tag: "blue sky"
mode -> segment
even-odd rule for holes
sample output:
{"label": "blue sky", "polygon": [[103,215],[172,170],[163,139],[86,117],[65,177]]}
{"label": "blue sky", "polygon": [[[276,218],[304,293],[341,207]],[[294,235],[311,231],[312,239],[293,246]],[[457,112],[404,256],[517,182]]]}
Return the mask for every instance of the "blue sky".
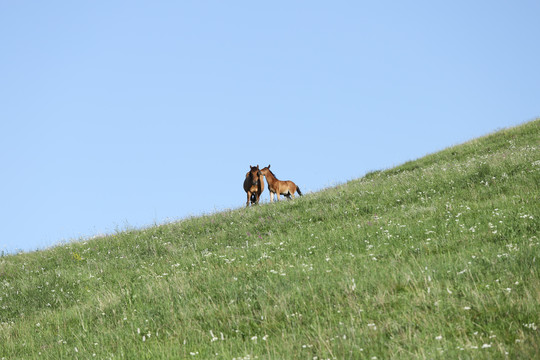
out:
{"label": "blue sky", "polygon": [[[280,1],[268,3],[227,1],[93,1],[89,2],[55,1],[39,2],[5,1],[0,3],[0,220],[0,251],[37,250],[63,242],[243,206],[247,200],[241,184],[250,165],[271,166],[278,178],[295,180],[305,194],[361,176],[371,170],[387,168],[505,127],[513,126],[540,116],[539,18],[540,1],[370,1]],[[262,201],[270,201],[266,191]]]}

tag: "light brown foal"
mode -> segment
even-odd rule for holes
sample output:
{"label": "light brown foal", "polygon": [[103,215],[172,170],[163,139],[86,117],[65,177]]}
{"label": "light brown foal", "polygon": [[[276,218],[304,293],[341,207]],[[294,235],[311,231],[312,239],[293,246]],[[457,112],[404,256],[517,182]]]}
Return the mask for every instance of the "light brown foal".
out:
{"label": "light brown foal", "polygon": [[279,181],[270,169],[270,164],[268,166],[260,170],[260,174],[264,175],[266,179],[268,184],[268,188],[270,192],[270,201],[273,202],[273,197],[275,193],[277,196],[277,200],[280,201],[280,195],[284,195],[289,199],[293,198],[296,191],[301,197],[302,195],[300,189],[294,182],[289,180],[285,181]]}

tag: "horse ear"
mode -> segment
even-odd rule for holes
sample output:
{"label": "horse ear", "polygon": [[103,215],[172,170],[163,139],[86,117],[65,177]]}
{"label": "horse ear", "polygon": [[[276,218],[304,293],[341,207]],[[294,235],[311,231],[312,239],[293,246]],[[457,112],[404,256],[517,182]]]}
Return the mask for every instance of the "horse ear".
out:
{"label": "horse ear", "polygon": [[257,165],[257,169],[259,169],[259,165]]}
{"label": "horse ear", "polygon": [[271,165],[269,163],[268,168],[269,169]]}

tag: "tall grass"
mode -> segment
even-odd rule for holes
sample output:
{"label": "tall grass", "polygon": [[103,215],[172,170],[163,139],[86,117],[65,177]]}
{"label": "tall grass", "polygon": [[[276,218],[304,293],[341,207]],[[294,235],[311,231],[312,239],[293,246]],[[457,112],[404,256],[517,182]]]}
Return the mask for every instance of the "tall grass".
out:
{"label": "tall grass", "polygon": [[540,206],[540,119],[515,128],[504,130],[384,171],[373,172],[360,179],[294,200],[225,212],[141,230],[132,230],[85,242],[75,242],[43,251],[0,257],[0,359],[68,358],[133,359],[179,358],[200,359],[267,359],[510,358],[539,358],[540,294]]}

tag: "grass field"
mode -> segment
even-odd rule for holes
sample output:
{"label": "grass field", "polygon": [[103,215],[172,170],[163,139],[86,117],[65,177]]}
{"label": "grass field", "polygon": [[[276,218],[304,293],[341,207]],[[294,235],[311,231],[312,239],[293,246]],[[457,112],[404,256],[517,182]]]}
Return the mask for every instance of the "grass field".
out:
{"label": "grass field", "polygon": [[202,216],[147,229],[126,231],[102,238],[66,244],[42,251],[0,257],[0,359],[9,359],[339,359],[527,359],[540,358],[540,119],[462,144],[388,170],[371,172],[362,178],[294,200]]}

